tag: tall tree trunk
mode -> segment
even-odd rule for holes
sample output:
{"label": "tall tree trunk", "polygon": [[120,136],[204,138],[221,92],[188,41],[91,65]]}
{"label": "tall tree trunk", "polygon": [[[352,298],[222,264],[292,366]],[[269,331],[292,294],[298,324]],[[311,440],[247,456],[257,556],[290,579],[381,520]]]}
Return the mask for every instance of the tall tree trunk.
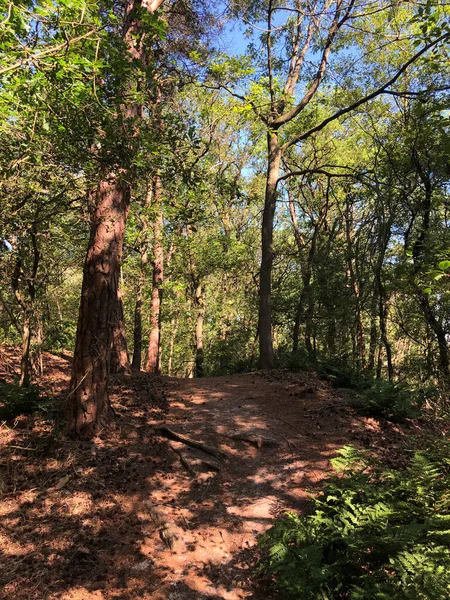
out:
{"label": "tall tree trunk", "polygon": [[43,355],[42,350],[44,339],[43,324],[42,319],[40,316],[37,321],[37,333],[36,337],[37,345],[37,356],[38,374],[42,377],[44,373]]}
{"label": "tall tree trunk", "polygon": [[82,439],[91,439],[107,421],[112,412],[108,394],[108,383],[111,353],[113,345],[113,324],[116,317],[120,267],[122,256],[123,242],[130,197],[129,185],[121,182],[115,175],[98,183],[92,217],[90,238],[83,271],[83,279],[71,383],[68,401],[68,432],[71,437]]}
{"label": "tall tree trunk", "polygon": [[178,318],[172,318],[171,323],[171,333],[169,349],[168,366],[168,376],[172,375],[173,362],[175,342],[178,329]]}
{"label": "tall tree trunk", "polygon": [[113,331],[113,347],[111,355],[110,373],[130,373],[131,369],[129,361],[128,351],[125,328],[125,321],[122,296],[120,286],[117,291],[117,296],[114,309],[114,317],[112,325]]}
{"label": "tall tree trunk", "polygon": [[133,343],[133,355],[131,367],[133,371],[140,371],[142,359],[142,314],[143,290],[145,283],[145,264],[141,253],[141,261],[137,292],[136,297],[134,316]]}
{"label": "tall tree trunk", "polygon": [[375,366],[375,358],[378,340],[377,320],[378,310],[377,311],[378,303],[377,292],[374,287],[373,294],[371,304],[371,323],[370,330],[369,353],[368,368],[369,372],[373,373]]}
{"label": "tall tree trunk", "polygon": [[164,262],[163,235],[163,215],[161,197],[161,184],[159,176],[155,176],[153,184],[153,200],[156,212],[153,228],[153,268],[152,281],[151,322],[149,341],[146,363],[146,371],[153,373],[159,373],[160,338],[161,326],[161,313],[162,291]]}
{"label": "tall tree trunk", "polygon": [[292,354],[294,354],[298,351],[300,332],[300,326],[304,318],[304,291],[302,290],[298,304],[296,310],[293,333],[293,337]]}
{"label": "tall tree trunk", "polygon": [[347,268],[348,278],[351,285],[356,305],[356,338],[357,360],[360,362],[363,369],[366,367],[366,351],[365,344],[364,325],[362,312],[361,297],[355,262],[353,246],[353,208],[350,203],[348,196],[346,199],[345,216],[347,251]]}
{"label": "tall tree trunk", "polygon": [[392,352],[391,345],[388,338],[387,324],[388,310],[388,300],[386,290],[381,279],[381,273],[377,272],[377,276],[379,305],[379,315],[381,339],[383,343],[386,353],[389,381],[393,379],[394,373],[392,361]]}
{"label": "tall tree trunk", "polygon": [[[415,279],[420,274],[423,264],[429,236],[432,206],[432,192],[433,192],[430,174],[424,170],[414,150],[413,160],[418,174],[421,180],[425,190],[425,195],[422,204],[422,221],[419,235],[413,246],[413,251],[414,273]],[[439,352],[439,366],[442,379],[446,386],[450,386],[450,363],[449,350],[446,332],[442,324],[437,317],[428,296],[418,284],[414,283],[414,287],[425,318],[427,323],[436,336]]]}
{"label": "tall tree trunk", "polygon": [[195,292],[195,301],[197,308],[196,326],[195,335],[195,377],[202,377],[204,373],[204,359],[203,336],[203,329],[205,312],[204,297],[201,283],[198,283]]}
{"label": "tall tree trunk", "polygon": [[23,313],[22,346],[20,372],[19,387],[28,387],[30,384],[30,355],[31,333],[31,316],[28,310]]}
{"label": "tall tree trunk", "polygon": [[143,294],[146,278],[146,272],[148,261],[149,235],[150,224],[149,219],[149,209],[151,205],[153,197],[153,181],[147,183],[147,189],[140,217],[140,223],[141,225],[139,251],[140,259],[140,266],[135,305],[134,318],[133,341],[133,348],[132,371],[140,371],[142,363],[142,331],[143,333],[142,318]]}
{"label": "tall tree trunk", "polygon": [[281,150],[279,146],[277,131],[270,131],[268,135],[268,165],[266,181],[265,200],[262,224],[262,247],[260,277],[259,304],[259,322],[258,327],[259,333],[260,365],[262,369],[267,370],[274,367],[274,354],[272,338],[271,309],[271,280],[274,254],[273,245],[273,233],[277,194],[277,188],[281,159]]}

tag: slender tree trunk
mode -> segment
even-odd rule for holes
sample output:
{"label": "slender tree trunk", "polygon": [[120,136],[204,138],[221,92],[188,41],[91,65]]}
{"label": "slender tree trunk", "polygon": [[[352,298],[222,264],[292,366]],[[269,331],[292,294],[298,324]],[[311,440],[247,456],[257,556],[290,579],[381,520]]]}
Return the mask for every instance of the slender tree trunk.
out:
{"label": "slender tree trunk", "polygon": [[159,371],[160,340],[161,324],[161,312],[163,273],[164,264],[163,233],[163,216],[161,198],[161,184],[159,176],[155,176],[154,181],[153,199],[156,211],[153,229],[153,264],[152,287],[151,314],[151,323],[149,341],[146,363],[146,371],[157,374]]}
{"label": "slender tree trunk", "polygon": [[178,329],[178,318],[173,318],[171,321],[171,333],[169,349],[168,368],[168,376],[172,375],[173,362],[174,352],[176,337]]}
{"label": "slender tree trunk", "polygon": [[131,367],[133,371],[140,371],[142,359],[142,314],[143,290],[145,283],[145,265],[143,256],[141,253],[141,261],[137,292],[136,297],[134,316],[133,343],[133,355]]}
{"label": "slender tree trunk", "polygon": [[378,346],[377,364],[376,379],[381,379],[382,371],[382,360],[383,348],[383,344],[381,341]]}
{"label": "slender tree trunk", "polygon": [[99,183],[96,194],[91,226],[91,234],[83,271],[83,280],[72,375],[68,400],[68,432],[71,437],[82,439],[91,439],[107,421],[112,413],[108,393],[108,382],[111,353],[113,345],[113,324],[116,317],[116,307],[125,228],[130,196],[130,189],[128,185],[119,181],[116,175]]}
{"label": "slender tree trunk", "polygon": [[267,370],[274,367],[274,354],[272,338],[271,311],[271,280],[274,254],[273,245],[273,233],[277,194],[277,183],[279,175],[281,156],[281,152],[278,142],[278,133],[273,131],[268,134],[268,167],[266,181],[265,201],[263,213],[262,230],[262,246],[259,299],[259,322],[258,327],[259,333],[260,365],[262,369]]}
{"label": "slender tree trunk", "polygon": [[[416,278],[421,270],[423,265],[429,234],[432,206],[432,194],[433,190],[430,176],[428,172],[424,171],[417,156],[414,154],[413,158],[416,168],[425,190],[425,195],[422,204],[422,222],[419,235],[413,247],[413,257],[415,276]],[[442,379],[446,386],[450,386],[450,373],[449,369],[450,365],[449,350],[446,332],[442,324],[437,317],[428,296],[418,284],[414,283],[414,287],[425,318],[430,328],[434,333],[437,340],[439,351],[439,366]]]}
{"label": "slender tree trunk", "polygon": [[38,370],[38,374],[42,377],[44,373],[44,369],[42,349],[44,340],[43,325],[41,316],[38,319],[36,340],[37,342],[37,356]]}
{"label": "slender tree trunk", "polygon": [[198,283],[195,292],[195,301],[198,308],[196,320],[195,341],[196,346],[195,351],[195,377],[202,377],[204,373],[204,359],[203,336],[203,329],[205,312],[204,297],[201,283]]}
{"label": "slender tree trunk", "polygon": [[328,354],[332,357],[336,355],[336,321],[331,315],[328,322],[327,334],[327,338]]}
{"label": "slender tree trunk", "polygon": [[371,325],[370,330],[369,353],[368,368],[369,372],[373,373],[375,366],[375,358],[378,339],[378,333],[377,326],[376,322],[378,313],[377,309],[378,303],[377,292],[374,287],[373,294],[371,304]]}
{"label": "slender tree trunk", "polygon": [[129,360],[126,336],[123,303],[120,286],[117,291],[117,296],[114,309],[114,319],[112,324],[113,330],[113,349],[111,355],[110,373],[130,373],[131,371]]}
{"label": "slender tree trunk", "polygon": [[377,270],[376,279],[378,288],[379,310],[379,316],[381,340],[385,348],[388,371],[388,376],[389,380],[393,380],[394,373],[392,361],[392,349],[388,337],[387,325],[388,311],[388,299],[385,287],[382,282],[380,270]]}
{"label": "slender tree trunk", "polygon": [[294,324],[293,334],[293,338],[292,353],[294,354],[298,351],[300,331],[300,326],[304,318],[304,293],[303,289],[300,295],[300,299],[297,306]]}
{"label": "slender tree trunk", "polygon": [[356,304],[356,340],[357,360],[360,361],[363,370],[366,366],[366,354],[363,317],[362,313],[361,298],[358,279],[357,278],[353,247],[353,209],[347,197],[346,203],[345,216],[347,251],[347,268],[348,276],[352,289]]}
{"label": "slender tree trunk", "polygon": [[24,311],[23,317],[22,338],[22,347],[20,371],[19,387],[28,387],[30,384],[30,355],[31,333],[31,317],[29,311]]}

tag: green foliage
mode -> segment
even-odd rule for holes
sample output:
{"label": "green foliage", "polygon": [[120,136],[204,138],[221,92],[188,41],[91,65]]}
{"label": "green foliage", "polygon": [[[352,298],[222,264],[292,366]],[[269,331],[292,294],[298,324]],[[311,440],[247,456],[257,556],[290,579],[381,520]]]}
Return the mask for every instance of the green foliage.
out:
{"label": "green foliage", "polygon": [[282,599],[335,600],[349,598],[353,600],[441,600],[450,596],[450,499],[448,491],[450,483],[450,450],[447,444],[439,444],[434,451],[414,453],[406,469],[398,470],[384,468],[378,461],[351,446],[343,448],[333,463],[342,474],[333,476],[322,493],[312,501],[314,509],[307,517],[289,513],[278,521],[261,539],[260,544],[266,553],[259,567],[259,573],[274,580]]}
{"label": "green foliage", "polygon": [[381,380],[376,380],[371,387],[359,393],[354,393],[350,395],[350,402],[362,415],[384,417],[393,421],[400,421],[406,418],[415,418],[419,416],[422,403],[422,399],[418,392],[414,392],[404,386],[387,381]]}
{"label": "green foliage", "polygon": [[40,392],[38,386],[19,387],[15,384],[9,383],[0,383],[0,420],[11,420],[22,414],[30,414],[43,409],[45,405],[45,400],[40,396]]}

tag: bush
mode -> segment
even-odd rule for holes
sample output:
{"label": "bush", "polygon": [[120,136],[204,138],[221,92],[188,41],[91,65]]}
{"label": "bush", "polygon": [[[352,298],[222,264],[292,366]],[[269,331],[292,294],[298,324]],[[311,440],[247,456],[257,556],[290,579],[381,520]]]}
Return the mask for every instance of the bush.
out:
{"label": "bush", "polygon": [[39,388],[35,386],[24,387],[20,388],[15,384],[11,384],[0,382],[0,420],[11,420],[22,414],[30,414],[40,410],[44,407],[46,400],[41,398]]}
{"label": "bush", "polygon": [[306,517],[291,513],[281,519],[262,537],[260,544],[265,551],[265,557],[259,565],[259,573],[273,580],[281,598],[292,600],[443,600],[450,597],[450,463],[448,445],[442,445],[437,452],[415,452],[407,469],[400,471],[385,468],[366,453],[361,452],[350,446],[343,449],[333,463],[341,472],[340,476],[333,476],[322,493],[313,500],[314,511]]}
{"label": "bush", "polygon": [[371,387],[360,393],[355,393],[350,396],[350,402],[356,409],[359,413],[368,416],[382,417],[394,421],[400,421],[406,418],[417,418],[420,414],[420,409],[423,402],[421,397],[417,392],[413,392],[405,387],[388,381],[376,380]]}

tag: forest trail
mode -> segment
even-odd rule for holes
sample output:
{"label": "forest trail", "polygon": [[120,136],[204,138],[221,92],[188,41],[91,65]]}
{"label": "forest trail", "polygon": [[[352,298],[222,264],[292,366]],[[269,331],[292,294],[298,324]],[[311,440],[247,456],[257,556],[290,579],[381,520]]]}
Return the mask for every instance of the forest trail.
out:
{"label": "forest trail", "polygon": [[[257,590],[252,579],[257,538],[285,509],[301,510],[308,496],[330,472],[329,460],[340,446],[372,433],[382,443],[383,434],[376,423],[356,416],[348,407],[343,396],[313,374],[274,371],[269,374],[258,373],[189,380],[153,377],[146,374],[116,377],[111,394],[117,421],[93,443],[63,441],[54,436],[50,420],[20,417],[11,428],[3,426],[1,440],[3,496],[0,505],[0,556],[5,567],[0,577],[5,599],[62,600],[210,600],[269,599],[267,590]],[[67,383],[70,362],[52,356],[44,383],[55,390]],[[216,457],[167,438],[165,428],[218,450]]]}

